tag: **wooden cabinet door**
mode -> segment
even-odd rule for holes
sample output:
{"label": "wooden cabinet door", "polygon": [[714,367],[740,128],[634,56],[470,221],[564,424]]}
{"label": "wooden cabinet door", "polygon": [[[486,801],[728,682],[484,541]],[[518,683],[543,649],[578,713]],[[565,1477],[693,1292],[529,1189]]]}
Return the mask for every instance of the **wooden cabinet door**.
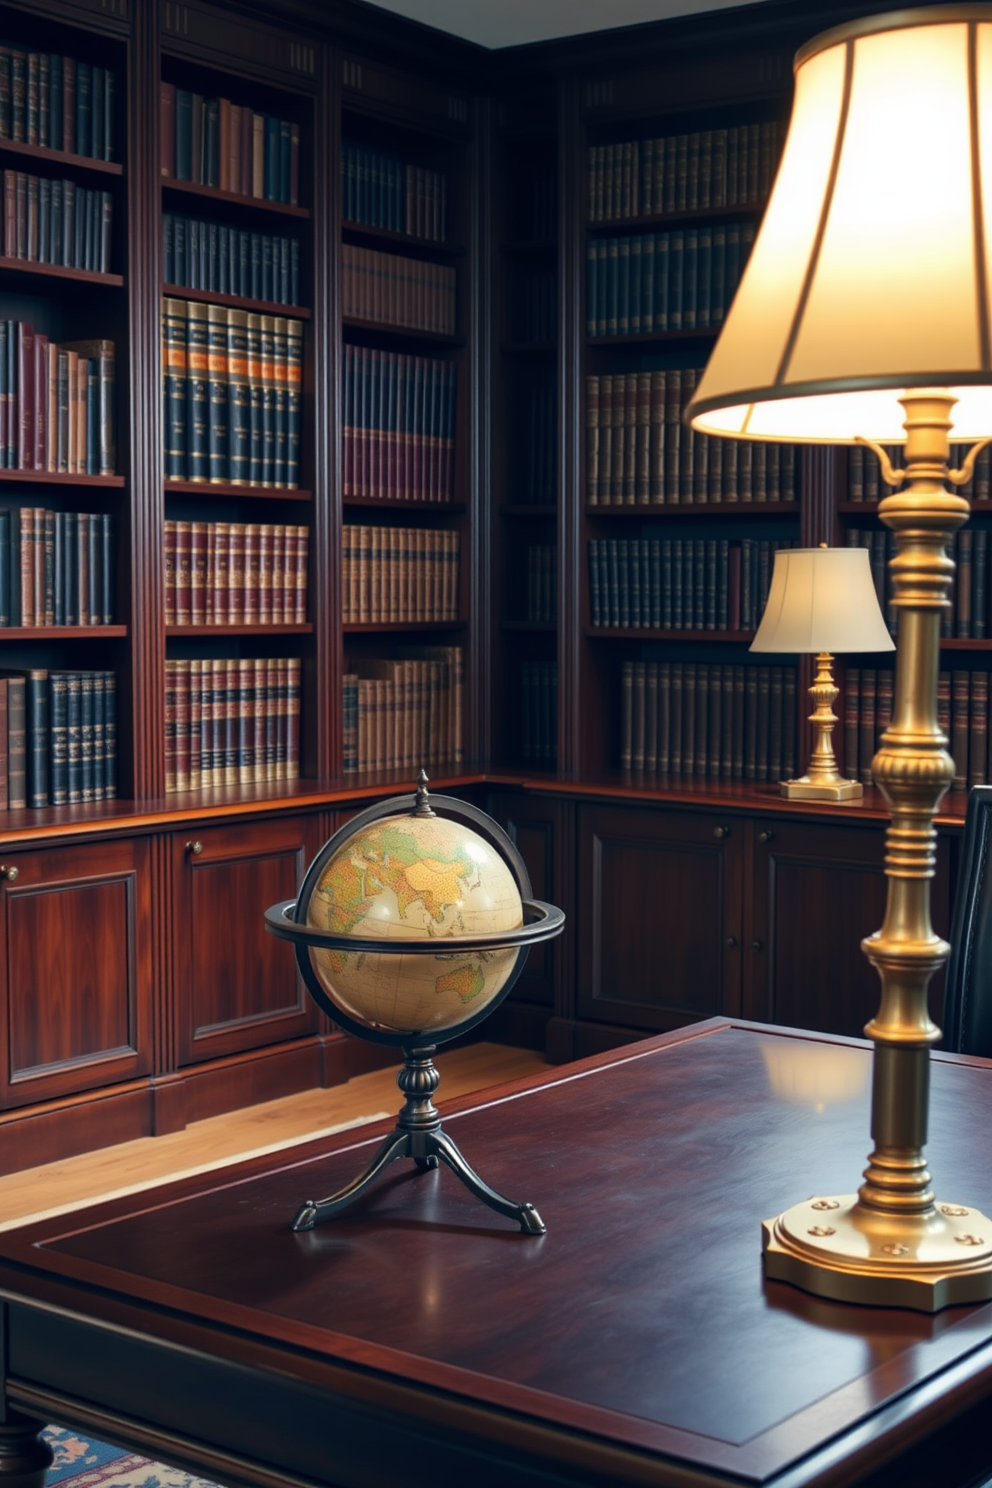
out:
{"label": "wooden cabinet door", "polygon": [[[811,822],[787,822],[780,818],[755,822],[745,945],[745,1016],[762,1021],[858,1037],[879,1006],[880,981],[861,949],[861,940],[882,926],[888,889],[884,875],[884,826],[827,825]],[[938,844],[938,865],[931,896],[933,925],[937,933],[947,937],[949,921],[949,842],[943,837]],[[939,1023],[943,984],[943,973],[931,983],[931,1013]]]}
{"label": "wooden cabinet door", "polygon": [[577,1016],[661,1032],[707,1016],[740,1013],[742,823],[732,817],[627,807],[585,806],[578,811]]}
{"label": "wooden cabinet door", "polygon": [[3,1011],[0,1021],[0,1108],[7,1109],[73,1094],[147,1074],[152,1067],[151,960],[151,899],[148,839],[140,839],[4,854],[5,867],[16,868],[16,879],[5,878],[0,893],[0,922]]}
{"label": "wooden cabinet door", "polygon": [[316,816],[300,815],[250,823],[190,830],[173,836],[174,936],[178,1013],[178,1063],[184,1065],[220,1057],[306,1034],[317,1026],[317,1013],[297,973],[293,949],[264,930],[263,911],[273,903],[294,897],[319,844],[320,825]]}

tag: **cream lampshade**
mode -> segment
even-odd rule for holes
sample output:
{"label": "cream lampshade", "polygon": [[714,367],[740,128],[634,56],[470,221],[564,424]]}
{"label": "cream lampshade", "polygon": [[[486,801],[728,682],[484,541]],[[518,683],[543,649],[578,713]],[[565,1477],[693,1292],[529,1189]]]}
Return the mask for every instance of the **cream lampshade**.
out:
{"label": "cream lampshade", "polygon": [[[872,1107],[873,1148],[859,1193],[800,1202],[764,1225],[765,1271],[830,1298],[929,1309],[992,1297],[992,1221],[965,1204],[936,1202],[925,1162],[930,1045],[941,1036],[927,1012],[927,987],[949,950],[931,928],[929,891],[937,845],[933,819],[954,771],[935,712],[941,613],[947,608],[953,567],[946,548],[969,514],[968,502],[947,487],[963,485],[992,429],[992,327],[990,321],[992,173],[992,4],[951,4],[858,20],[812,39],[796,57],[794,108],[781,165],[750,261],[687,418],[701,432],[747,439],[872,444],[893,493],[880,502],[879,517],[897,536],[891,571],[898,629],[893,716],[871,768],[891,810],[886,852],[888,898],[884,926],[862,944],[882,983],[880,1011],[865,1030],[875,1043]],[[951,428],[957,441],[977,440],[961,470],[948,469]],[[905,442],[905,470],[893,471],[880,443]]]}
{"label": "cream lampshade", "polygon": [[879,608],[867,551],[862,548],[831,548],[824,544],[820,548],[779,550],[775,556],[775,566],[763,616],[750,650],[759,652],[816,654],[818,659],[817,674],[809,693],[815,707],[810,719],[818,733],[807,774],[800,779],[781,783],[782,794],[792,799],[850,800],[864,795],[861,782],[840,777],[830,737],[837,720],[831,708],[839,693],[832,676],[832,659],[834,654],[891,651],[895,647]]}

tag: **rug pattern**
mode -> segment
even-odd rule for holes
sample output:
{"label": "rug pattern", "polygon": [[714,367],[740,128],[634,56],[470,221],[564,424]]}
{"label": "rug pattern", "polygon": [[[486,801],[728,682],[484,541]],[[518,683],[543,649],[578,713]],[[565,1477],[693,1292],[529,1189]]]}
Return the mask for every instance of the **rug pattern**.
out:
{"label": "rug pattern", "polygon": [[104,1443],[87,1438],[68,1428],[49,1426],[42,1434],[54,1452],[54,1460],[46,1479],[46,1488],[217,1488],[207,1480]]}

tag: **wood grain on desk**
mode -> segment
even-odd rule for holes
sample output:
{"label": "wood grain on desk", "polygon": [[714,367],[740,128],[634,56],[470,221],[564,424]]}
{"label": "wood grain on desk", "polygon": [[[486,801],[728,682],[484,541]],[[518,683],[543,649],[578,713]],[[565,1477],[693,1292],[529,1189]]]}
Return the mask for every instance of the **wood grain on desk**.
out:
{"label": "wood grain on desk", "polygon": [[[870,1054],[864,1045],[719,1021],[583,1062],[446,1116],[448,1129],[487,1180],[513,1198],[535,1202],[549,1228],[545,1237],[524,1237],[478,1204],[447,1171],[422,1175],[396,1164],[363,1207],[311,1233],[292,1234],[287,1223],[301,1200],[331,1192],[356,1174],[375,1144],[343,1137],[0,1237],[0,1286],[23,1297],[86,1298],[85,1311],[167,1338],[184,1319],[197,1328],[232,1334],[306,1358],[308,1379],[331,1362],[337,1391],[350,1379],[366,1404],[396,1381],[411,1385],[442,1422],[445,1402],[471,1407],[479,1432],[506,1441],[539,1425],[556,1462],[609,1448],[616,1481],[682,1482],[676,1467],[751,1480],[820,1481],[841,1441],[847,1466],[891,1454],[925,1427],[928,1413],[954,1414],[992,1383],[992,1306],[951,1309],[936,1316],[827,1303],[762,1277],[759,1222],[811,1194],[855,1189],[868,1149]],[[930,1156],[938,1196],[992,1211],[992,1172],[986,1139],[992,1111],[992,1065],[934,1058]],[[71,1388],[79,1366],[43,1358],[43,1328],[35,1345],[15,1331],[14,1342],[54,1387]],[[812,1476],[796,1465],[812,1454],[818,1465]]]}

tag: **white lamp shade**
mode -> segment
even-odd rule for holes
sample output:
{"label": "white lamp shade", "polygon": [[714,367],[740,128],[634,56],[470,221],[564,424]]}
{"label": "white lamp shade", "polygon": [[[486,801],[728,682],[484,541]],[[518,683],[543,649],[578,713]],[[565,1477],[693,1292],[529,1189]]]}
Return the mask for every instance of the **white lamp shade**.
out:
{"label": "white lamp shade", "polygon": [[992,365],[989,285],[992,265],[992,4],[968,4],[904,11],[853,22],[812,40],[796,57],[794,106],[784,153],[763,223],[729,315],[686,417],[701,432],[757,439],[848,443],[858,434],[887,444],[905,439],[898,393],[912,387],[946,387],[960,400],[953,411],[955,439],[968,440],[992,434]]}
{"label": "white lamp shade", "polygon": [[820,548],[778,550],[764,614],[750,650],[758,652],[832,654],[892,651],[895,645],[880,611],[866,548]]}

